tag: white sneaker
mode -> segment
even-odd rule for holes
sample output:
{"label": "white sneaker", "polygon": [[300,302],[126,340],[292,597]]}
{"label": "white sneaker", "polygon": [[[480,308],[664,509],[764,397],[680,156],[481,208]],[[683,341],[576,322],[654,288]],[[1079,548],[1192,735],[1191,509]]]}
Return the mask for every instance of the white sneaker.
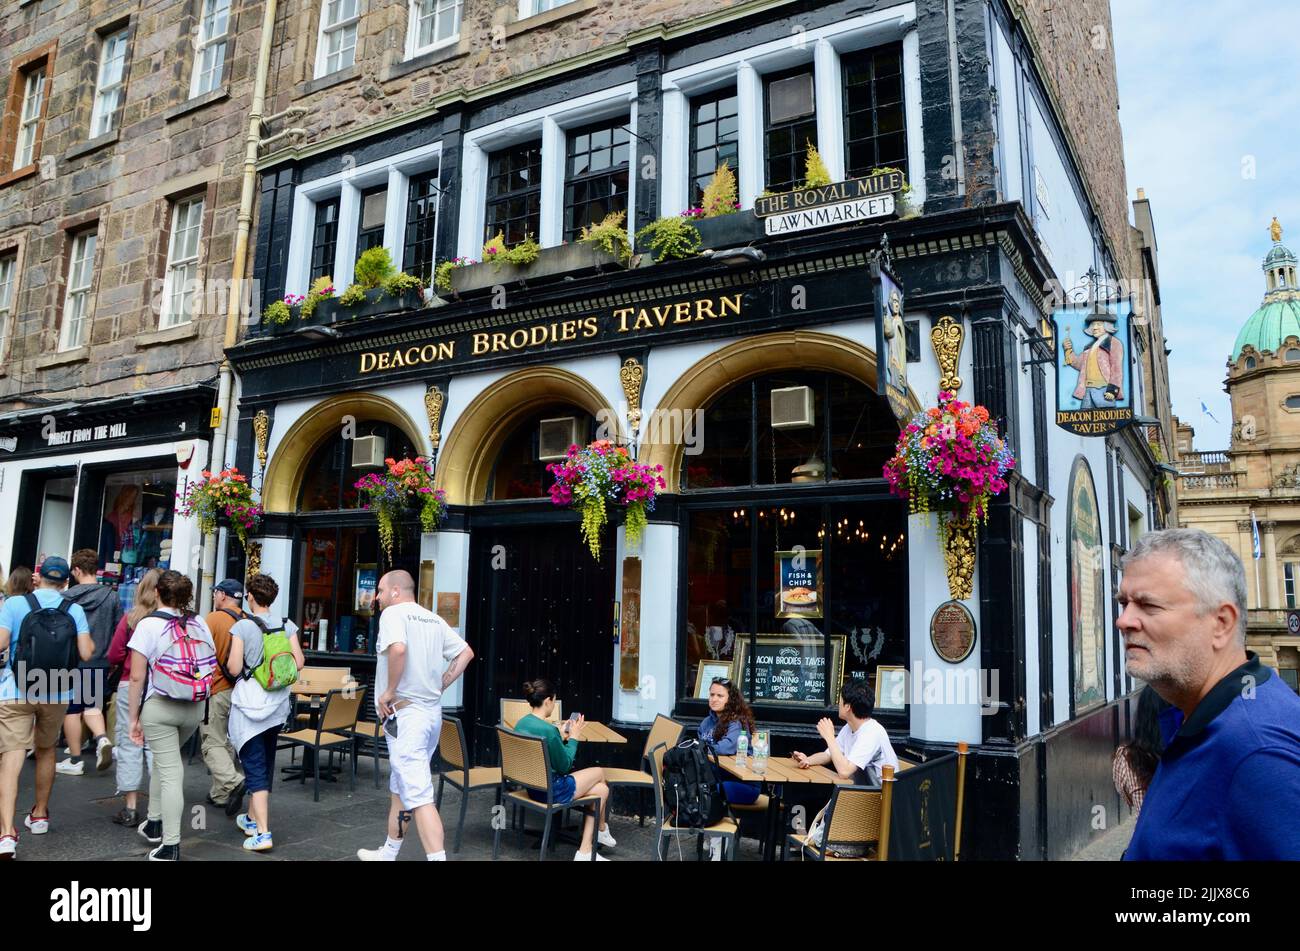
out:
{"label": "white sneaker", "polygon": [[[586,861],[590,862],[592,860],[592,856],[590,852],[583,852],[579,851],[575,853],[574,861]],[[601,862],[608,862],[610,860],[604,856],[597,853],[596,857],[596,861]]]}
{"label": "white sneaker", "polygon": [[361,849],[357,850],[357,856],[360,861],[396,861],[396,856],[391,854],[387,849],[381,847],[378,849]]}
{"label": "white sneaker", "polygon": [[49,817],[34,817],[29,813],[24,820],[25,826],[30,830],[33,835],[40,835],[48,833],[49,829]]}
{"label": "white sneaker", "polygon": [[96,750],[97,770],[101,772],[107,770],[112,765],[114,748],[112,743],[106,735],[100,737],[96,746]]}
{"label": "white sneaker", "polygon": [[0,836],[0,860],[13,860],[16,854],[17,836]]}
{"label": "white sneaker", "polygon": [[617,847],[617,842],[607,828],[598,830],[598,841],[600,845],[609,848]]}
{"label": "white sneaker", "polygon": [[59,774],[73,776],[82,776],[84,773],[84,761],[78,760],[67,759],[56,763],[56,772]]}

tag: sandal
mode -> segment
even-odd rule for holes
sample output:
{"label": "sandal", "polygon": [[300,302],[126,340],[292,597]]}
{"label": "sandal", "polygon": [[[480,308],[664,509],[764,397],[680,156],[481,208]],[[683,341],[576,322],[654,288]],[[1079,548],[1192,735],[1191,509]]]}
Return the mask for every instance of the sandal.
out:
{"label": "sandal", "polygon": [[118,813],[112,817],[112,821],[116,824],[128,827],[137,826],[141,821],[141,817],[139,811],[132,809],[124,808]]}

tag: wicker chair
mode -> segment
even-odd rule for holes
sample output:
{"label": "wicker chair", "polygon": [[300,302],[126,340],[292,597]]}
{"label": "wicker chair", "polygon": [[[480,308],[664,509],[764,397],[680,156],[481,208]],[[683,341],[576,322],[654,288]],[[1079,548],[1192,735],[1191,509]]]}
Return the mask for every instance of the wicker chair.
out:
{"label": "wicker chair", "polygon": [[[882,817],[883,805],[881,789],[869,786],[842,785],[835,787],[825,813],[825,832],[819,845],[809,844],[807,834],[792,834],[787,837],[788,848],[799,852],[803,858],[817,861],[864,860],[874,857],[873,852],[881,840],[888,835],[887,823],[882,832]],[[867,855],[852,858],[836,855],[846,847],[855,847],[865,851]]]}
{"label": "wicker chair", "polygon": [[[612,791],[616,788],[627,788],[640,790],[644,793],[648,793],[652,790],[654,779],[648,770],[651,751],[657,746],[662,745],[672,746],[677,743],[684,729],[682,725],[671,719],[662,715],[657,715],[648,734],[640,762],[641,769],[604,768],[605,781]],[[641,824],[644,825],[645,814],[638,810]]]}
{"label": "wicker chair", "polygon": [[[521,809],[542,814],[544,821],[539,858],[544,859],[549,844],[553,817],[577,809],[599,818],[600,799],[596,796],[574,799],[566,803],[554,803],[552,787],[553,774],[545,742],[542,738],[518,733],[503,727],[497,727],[501,760],[500,802],[509,803],[513,810]],[[498,818],[495,824],[493,859],[498,859],[502,825]],[[594,862],[598,852],[598,843],[593,835],[591,857]],[[546,798],[540,802],[533,799],[528,792],[543,794]],[[519,844],[522,845],[523,822],[519,826]]]}
{"label": "wicker chair", "polygon": [[[511,698],[501,698],[500,703],[500,725],[512,730],[520,719],[533,711],[526,700]],[[549,721],[558,725],[563,720],[562,709],[562,702],[557,700]]]}
{"label": "wicker chair", "polygon": [[461,721],[452,717],[443,717],[438,748],[440,766],[435,805],[441,811],[444,783],[456,788],[462,795],[453,851],[458,854],[461,849],[468,802],[471,793],[487,789],[495,790],[495,801],[498,806],[501,802],[502,769],[492,767],[468,767],[465,738]]}
{"label": "wicker chair", "polygon": [[649,758],[653,785],[656,813],[655,857],[657,861],[664,861],[664,842],[668,837],[686,835],[699,836],[701,840],[716,837],[722,839],[724,859],[734,860],[738,841],[739,825],[735,819],[726,816],[714,825],[704,828],[680,827],[673,824],[670,817],[665,814],[665,808],[662,777],[664,756],[667,751],[667,744],[659,744],[652,750]]}
{"label": "wicker chair", "polygon": [[[320,758],[321,751],[328,751],[331,755],[336,750],[355,754],[356,737],[349,732],[355,729],[366,689],[349,687],[342,690],[332,690],[326,695],[318,722],[316,727],[278,735],[279,749],[301,746],[314,751],[313,763],[314,771],[314,801],[319,802]],[[355,792],[356,758],[353,754],[350,772],[350,789]],[[305,768],[300,781],[305,782]]]}

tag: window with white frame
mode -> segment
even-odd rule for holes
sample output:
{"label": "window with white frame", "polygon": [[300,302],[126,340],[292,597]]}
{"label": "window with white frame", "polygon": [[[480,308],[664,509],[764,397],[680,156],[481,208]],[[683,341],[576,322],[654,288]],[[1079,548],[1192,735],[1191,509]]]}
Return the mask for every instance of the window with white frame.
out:
{"label": "window with white frame", "polygon": [[702,203],[704,191],[721,165],[726,162],[734,176],[739,174],[738,136],[739,122],[739,102],[735,86],[691,99],[691,108],[689,170],[691,184],[689,201],[694,208]]}
{"label": "window with white frame", "polygon": [[555,9],[573,1],[571,0],[521,0],[520,5],[519,18],[522,19]]}
{"label": "window with white frame", "polygon": [[319,78],[352,66],[355,62],[355,57],[362,0],[323,0],[318,41],[315,77]]}
{"label": "window with white frame", "polygon": [[804,179],[809,145],[818,146],[813,69],[812,65],[787,72],[766,77],[764,85],[766,187],[772,191],[784,191],[797,187]]}
{"label": "window with white frame", "polygon": [[35,152],[45,95],[46,69],[43,65],[26,74],[17,142],[14,158],[13,170],[24,168],[33,163],[36,157]]}
{"label": "window with white frame", "polygon": [[895,167],[907,174],[907,161],[901,43],[884,47],[855,52],[842,57],[844,90],[845,126],[844,138],[846,175],[851,178],[865,176],[874,168]]}
{"label": "window with white frame", "polygon": [[83,231],[75,236],[69,258],[68,279],[64,305],[59,349],[63,351],[78,348],[86,343],[90,319],[96,237],[96,231]]}
{"label": "window with white frame", "polygon": [[15,294],[17,253],[11,251],[0,255],[0,363],[7,357],[9,339],[13,332],[12,328]]}
{"label": "window with white frame", "polygon": [[199,252],[204,201],[201,196],[176,202],[173,209],[160,327],[165,328],[189,322],[193,315],[193,302],[199,293],[197,286]]}
{"label": "window with white frame", "polygon": [[221,84],[227,51],[229,20],[231,0],[204,0],[202,14],[200,18],[191,83],[190,99],[216,90]]}
{"label": "window with white frame", "polygon": [[409,181],[402,264],[402,270],[419,278],[427,285],[432,284],[436,252],[436,239],[439,192],[438,186],[439,170],[435,168],[410,177]]}
{"label": "window with white frame", "polygon": [[449,44],[459,39],[463,0],[410,0],[408,47],[408,58]]}
{"label": "window with white frame", "polygon": [[90,139],[110,133],[114,128],[125,84],[125,69],[128,39],[128,31],[124,29],[102,37],[97,83],[91,121]]}
{"label": "window with white frame", "polygon": [[322,277],[332,276],[334,268],[337,245],[340,207],[340,199],[336,197],[317,202],[315,206],[312,236],[309,282],[313,282]]}
{"label": "window with white frame", "polygon": [[630,153],[631,149],[627,118],[618,118],[571,130],[567,134],[567,152],[564,200],[564,240],[576,240],[585,226],[598,223],[613,211],[628,211]]}
{"label": "window with white frame", "polygon": [[502,234],[506,246],[512,247],[529,237],[539,240],[542,164],[542,144],[539,139],[495,151],[489,155],[484,240],[490,240],[498,233]]}

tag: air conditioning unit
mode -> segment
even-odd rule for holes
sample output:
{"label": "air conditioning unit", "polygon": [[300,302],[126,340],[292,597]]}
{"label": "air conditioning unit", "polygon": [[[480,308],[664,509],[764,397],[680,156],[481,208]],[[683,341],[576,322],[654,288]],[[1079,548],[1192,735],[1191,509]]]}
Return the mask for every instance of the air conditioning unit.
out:
{"label": "air conditioning unit", "polygon": [[383,436],[375,435],[354,438],[352,448],[352,468],[383,468],[385,464],[385,441]]}
{"label": "air conditioning unit", "polygon": [[576,417],[571,416],[559,418],[545,419],[540,421],[538,460],[544,462],[559,461],[567,458],[569,446],[582,442],[579,426],[580,420]]}
{"label": "air conditioning unit", "polygon": [[807,385],[771,390],[771,427],[778,430],[811,428],[815,425],[814,396],[812,388]]}

